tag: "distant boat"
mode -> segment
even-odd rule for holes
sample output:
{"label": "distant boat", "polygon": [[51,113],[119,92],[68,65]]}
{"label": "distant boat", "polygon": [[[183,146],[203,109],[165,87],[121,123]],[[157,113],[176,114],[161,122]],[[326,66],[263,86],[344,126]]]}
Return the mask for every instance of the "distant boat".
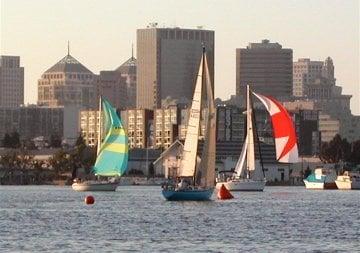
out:
{"label": "distant boat", "polygon": [[360,190],[360,173],[358,172],[345,171],[343,175],[338,176],[336,180],[335,181],[337,188],[341,190]]}
{"label": "distant boat", "polygon": [[307,178],[303,180],[305,184],[306,189],[337,189],[337,187],[335,181],[337,177],[336,172],[334,169],[322,168],[316,168],[313,173],[310,174]]}
{"label": "distant boat", "polygon": [[[210,199],[214,191],[215,173],[215,149],[216,141],[215,137],[216,125],[216,115],[207,59],[204,47],[198,73],[191,107],[189,117],[184,147],[179,169],[178,177],[175,181],[164,184],[162,192],[163,196],[168,200],[193,200],[197,201]],[[198,165],[198,154],[197,154],[200,129],[200,119],[204,104],[207,104],[207,113],[205,116],[206,120],[205,139],[201,160]],[[206,89],[206,96],[207,100],[203,102],[204,96],[203,89]]]}
{"label": "distant boat", "polygon": [[[247,108],[246,113],[247,117],[246,126],[246,136],[241,153],[235,168],[235,172],[232,177],[227,178],[220,174],[217,179],[217,183],[216,188],[219,189],[223,184],[229,191],[263,191],[265,186],[266,181],[264,173],[259,139],[256,131],[256,127],[250,94],[249,86],[247,86]],[[295,129],[293,125],[292,120],[285,108],[278,101],[271,97],[258,94],[252,92],[264,105],[271,116],[276,150],[276,157],[278,162],[287,163],[293,163],[298,162],[298,152]],[[255,160],[255,141],[257,141],[259,149],[260,160]]]}
{"label": "distant boat", "polygon": [[[121,176],[126,172],[128,160],[128,140],[121,120],[117,114],[116,111],[106,99],[100,99],[100,123],[102,120],[102,112],[104,115],[103,126],[104,132],[100,126],[99,127],[97,158],[92,171],[96,177],[106,178],[106,180],[89,180],[83,181],[75,178],[72,188],[76,191],[115,191],[118,185],[118,182],[116,178]],[[105,136],[103,140],[101,136]]]}

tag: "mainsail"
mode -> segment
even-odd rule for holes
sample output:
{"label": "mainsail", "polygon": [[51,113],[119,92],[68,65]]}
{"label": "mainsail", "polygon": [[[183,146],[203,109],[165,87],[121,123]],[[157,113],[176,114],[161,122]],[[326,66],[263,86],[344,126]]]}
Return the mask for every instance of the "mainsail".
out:
{"label": "mainsail", "polygon": [[253,112],[252,105],[250,97],[250,93],[249,86],[247,86],[247,103],[246,118],[247,116],[246,125],[246,137],[242,149],[240,156],[238,160],[235,168],[236,176],[244,178],[246,177],[250,177],[250,171],[254,176],[254,171],[256,170],[255,157],[254,133]]}
{"label": "mainsail", "polygon": [[200,118],[202,95],[202,86],[203,64],[203,56],[200,61],[200,65],[196,81],[195,89],[193,97],[192,104],[190,109],[188,122],[182,159],[181,159],[179,175],[182,177],[193,177],[195,172],[197,156],[198,140],[199,136],[200,124]]}
{"label": "mainsail", "polygon": [[104,126],[105,139],[101,142],[97,157],[95,164],[93,168],[93,172],[97,175],[104,176],[122,176],[125,172],[127,168],[128,158],[128,140],[122,123],[114,108],[111,105],[106,99],[102,99],[102,105],[105,119]]}
{"label": "mainsail", "polygon": [[246,110],[247,118],[247,138],[246,136],[247,142],[247,162],[246,167],[248,171],[254,171],[255,169],[255,157],[254,136],[254,132],[253,128],[254,126],[253,119],[253,115],[252,104],[250,98],[250,92],[249,85],[247,85],[247,112]]}
{"label": "mainsail", "polygon": [[273,127],[273,131],[275,140],[276,152],[276,157],[278,162],[287,163],[294,163],[298,162],[298,154],[297,139],[295,129],[292,120],[287,111],[280,102],[271,97],[253,93],[264,105],[269,113],[271,117]]}
{"label": "mainsail", "polygon": [[207,92],[207,112],[205,134],[205,140],[201,160],[200,166],[199,167],[200,185],[204,187],[211,187],[214,185],[215,177],[215,162],[216,140],[216,114],[214,102],[211,82],[206,55],[204,52],[204,68],[205,76],[204,80],[206,85],[205,87]]}

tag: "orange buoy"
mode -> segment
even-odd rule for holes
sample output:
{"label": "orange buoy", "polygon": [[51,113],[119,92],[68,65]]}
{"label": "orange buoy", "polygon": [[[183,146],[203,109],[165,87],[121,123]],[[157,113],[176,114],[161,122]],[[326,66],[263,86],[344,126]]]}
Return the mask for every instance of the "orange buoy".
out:
{"label": "orange buoy", "polygon": [[233,197],[233,196],[230,192],[224,185],[223,183],[221,187],[219,190],[217,195],[218,199],[224,200],[227,199],[232,199]]}
{"label": "orange buoy", "polygon": [[90,195],[85,197],[85,202],[87,205],[91,205],[94,204],[95,200],[96,199],[92,196]]}

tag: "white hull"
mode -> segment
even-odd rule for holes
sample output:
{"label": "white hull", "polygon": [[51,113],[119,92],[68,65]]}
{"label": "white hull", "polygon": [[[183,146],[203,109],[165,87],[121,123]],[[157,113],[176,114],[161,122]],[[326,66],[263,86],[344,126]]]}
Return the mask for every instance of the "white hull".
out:
{"label": "white hull", "polygon": [[338,189],[343,190],[350,190],[355,189],[360,190],[360,181],[350,181],[336,180],[335,182],[338,188]]}
{"label": "white hull", "polygon": [[219,189],[223,185],[230,191],[263,191],[265,186],[266,181],[265,180],[261,181],[257,181],[249,179],[234,179],[236,180],[232,180],[225,182],[219,182],[216,184],[216,188]]}
{"label": "white hull", "polygon": [[303,180],[305,184],[306,189],[324,189],[324,182],[310,182],[306,180]]}
{"label": "white hull", "polygon": [[77,183],[73,183],[72,185],[72,189],[76,191],[115,191],[118,185],[118,183],[104,182],[88,181],[84,181],[86,182]]}

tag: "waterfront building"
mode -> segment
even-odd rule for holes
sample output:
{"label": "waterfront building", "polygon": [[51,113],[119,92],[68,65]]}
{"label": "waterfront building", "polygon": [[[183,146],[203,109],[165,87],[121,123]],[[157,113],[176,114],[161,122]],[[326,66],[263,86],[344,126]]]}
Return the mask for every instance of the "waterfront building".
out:
{"label": "waterfront building", "polygon": [[98,80],[98,95],[100,95],[108,100],[114,108],[121,109],[125,109],[127,106],[128,97],[127,96],[127,87],[126,78],[122,76],[121,72],[115,71],[101,71]]}
{"label": "waterfront building", "polygon": [[169,97],[173,99],[191,102],[194,87],[196,74],[201,57],[202,49],[202,45],[205,45],[206,49],[210,75],[213,87],[214,87],[214,31],[201,29],[165,28],[159,28],[156,23],[152,23],[146,29],[137,29],[137,107],[151,109],[160,108],[163,100]]}
{"label": "waterfront building", "polygon": [[138,148],[146,148],[154,146],[152,142],[153,136],[153,118],[154,118],[152,110],[144,109],[130,109],[121,111],[121,118],[123,122],[124,126],[127,131],[128,137],[129,149]]}
{"label": "waterfront building", "polygon": [[0,58],[0,107],[17,107],[24,104],[24,67],[20,67],[20,56],[9,56],[1,55]]}
{"label": "waterfront building", "polygon": [[10,134],[13,132],[19,132],[20,140],[25,141],[41,136],[48,141],[53,135],[65,141],[70,145],[74,143],[79,134],[78,127],[78,116],[79,110],[75,107],[41,107],[33,105],[32,106],[9,108],[0,107],[0,138],[3,139],[5,134]]}
{"label": "waterfront building", "polygon": [[158,149],[144,148],[135,148],[129,150],[128,168],[126,174],[128,175],[149,176],[162,176],[165,174],[160,174],[154,169],[153,173],[151,173],[151,169],[153,166],[153,162],[160,156],[161,152],[162,151]]}
{"label": "waterfront building", "polygon": [[[153,111],[144,109],[131,109],[129,110],[124,110],[120,111],[121,120],[127,132],[128,136],[128,141],[129,149],[152,147],[151,137],[152,133],[153,117]],[[83,137],[87,145],[92,146],[96,146],[97,144],[99,130],[102,126],[102,122],[100,120],[100,116],[99,111],[95,110],[83,110],[80,114],[80,126]]]}
{"label": "waterfront building", "polygon": [[321,141],[324,142],[329,142],[336,136],[334,135],[340,134],[340,121],[331,117],[331,116],[322,112],[319,115],[319,130],[321,133]]}
{"label": "waterfront building", "polygon": [[292,83],[293,79],[292,75],[293,53],[292,49],[283,48],[279,43],[270,43],[269,40],[262,40],[262,43],[251,43],[245,48],[240,48],[236,49],[236,95],[245,97],[246,91],[246,85],[250,85],[252,90],[261,94],[270,95],[280,100],[288,100],[292,95]]}
{"label": "waterfront building", "polygon": [[100,112],[97,110],[82,110],[79,116],[80,118],[79,123],[80,121],[80,126],[81,134],[84,140],[87,145],[93,147],[97,145],[98,140],[99,128],[102,127],[102,121],[100,121]]}
{"label": "waterfront building", "polygon": [[38,104],[51,107],[64,106],[76,106],[87,109],[96,107],[97,103],[96,92],[97,76],[73,57],[69,53],[53,66],[44,72],[38,82]]}
{"label": "waterfront building", "polygon": [[235,106],[217,106],[217,114],[216,123],[217,121],[216,132],[217,130],[216,136],[218,141],[241,141],[245,139],[245,118],[243,112],[243,110]]}
{"label": "waterfront building", "polygon": [[126,109],[132,109],[136,108],[136,95],[137,89],[136,72],[136,61],[132,51],[132,56],[128,60],[118,67],[115,71],[119,72],[123,78],[125,78],[126,95],[127,99],[126,104]]}
{"label": "waterfront building", "polygon": [[179,107],[175,105],[164,108],[154,109],[154,118],[155,140],[155,148],[162,148],[167,149],[178,137],[180,121],[180,117],[181,111]]}

